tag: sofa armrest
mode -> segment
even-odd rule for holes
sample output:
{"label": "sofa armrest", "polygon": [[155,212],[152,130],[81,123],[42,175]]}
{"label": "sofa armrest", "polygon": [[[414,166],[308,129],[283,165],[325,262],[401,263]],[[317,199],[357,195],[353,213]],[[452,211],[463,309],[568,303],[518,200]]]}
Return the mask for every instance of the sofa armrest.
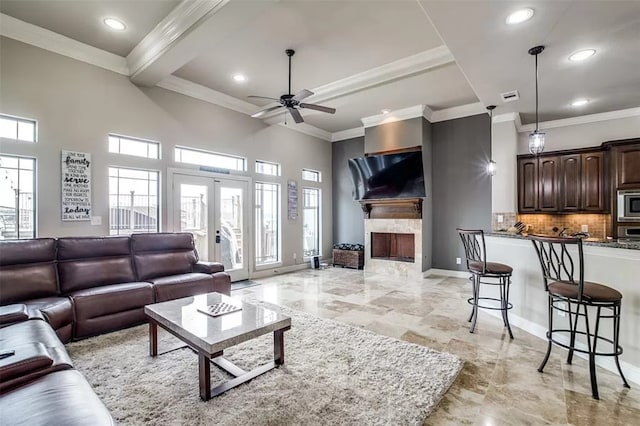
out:
{"label": "sofa armrest", "polygon": [[196,272],[212,274],[219,272],[224,272],[224,265],[220,263],[216,262],[211,262],[199,261],[193,265],[193,272]]}
{"label": "sofa armrest", "polygon": [[4,349],[0,352],[4,358],[0,359],[0,382],[4,383],[12,379],[26,375],[34,371],[41,370],[50,367],[54,361],[47,349],[42,343],[36,342],[25,345],[21,345],[11,350]]}
{"label": "sofa armrest", "polygon": [[29,312],[26,305],[22,304],[10,304],[12,305],[0,306],[0,325],[5,325],[13,323],[18,322],[24,321],[29,319]]}

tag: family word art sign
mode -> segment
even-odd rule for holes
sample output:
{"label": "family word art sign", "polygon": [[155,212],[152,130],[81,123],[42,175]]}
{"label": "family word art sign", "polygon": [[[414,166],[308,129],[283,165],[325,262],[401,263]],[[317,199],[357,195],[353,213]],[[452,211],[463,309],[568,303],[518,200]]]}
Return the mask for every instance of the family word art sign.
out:
{"label": "family word art sign", "polygon": [[62,150],[62,174],[61,192],[62,198],[62,221],[71,221],[90,220],[91,208],[91,155],[86,153]]}

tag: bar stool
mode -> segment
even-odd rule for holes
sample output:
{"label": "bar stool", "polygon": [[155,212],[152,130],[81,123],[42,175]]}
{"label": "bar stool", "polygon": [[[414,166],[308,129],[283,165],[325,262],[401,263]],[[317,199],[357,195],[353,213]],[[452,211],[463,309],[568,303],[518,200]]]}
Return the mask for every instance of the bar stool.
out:
{"label": "bar stool", "polygon": [[[614,356],[616,365],[625,387],[630,387],[620,367],[619,356],[624,351],[619,344],[620,314],[622,294],[616,290],[601,284],[584,281],[584,262],[582,240],[578,238],[572,238],[529,236],[534,246],[541,265],[544,285],[548,295],[548,317],[549,327],[547,332],[548,346],[546,354],[538,370],[541,374],[550,356],[552,344],[568,349],[567,363],[571,365],[574,352],[588,354],[592,393],[593,399],[599,399],[596,375],[595,356]],[[569,329],[553,328],[553,310],[568,314]],[[613,340],[599,335],[600,319],[613,319]],[[588,308],[596,308],[596,318],[593,333],[590,328]],[[582,349],[576,345],[576,335],[586,336],[587,350]],[[600,341],[611,345],[611,352],[598,352],[596,348]],[[566,246],[577,246],[577,261],[575,263]],[[578,321],[580,317],[584,317],[584,331],[578,331]],[[567,344],[558,340],[563,333]],[[578,279],[573,278],[577,269]],[[566,304],[566,308],[560,304]],[[580,312],[582,307],[584,312]]]}
{"label": "bar stool", "polygon": [[[473,297],[468,299],[468,303],[473,306],[471,314],[468,321],[472,323],[470,329],[470,333],[474,333],[477,319],[478,308],[497,310],[501,310],[504,326],[507,328],[510,338],[513,339],[513,334],[508,319],[508,310],[512,309],[513,305],[509,301],[509,289],[511,282],[511,277],[513,269],[509,266],[504,264],[486,261],[486,248],[483,230],[469,230],[457,229],[464,247],[467,266],[468,270],[471,274],[470,280],[473,286]],[[500,298],[486,297],[480,297],[480,284],[499,286]],[[484,304],[480,304],[480,301],[490,301],[496,301],[500,303],[499,307]],[[498,281],[482,281],[482,279],[493,279]]]}

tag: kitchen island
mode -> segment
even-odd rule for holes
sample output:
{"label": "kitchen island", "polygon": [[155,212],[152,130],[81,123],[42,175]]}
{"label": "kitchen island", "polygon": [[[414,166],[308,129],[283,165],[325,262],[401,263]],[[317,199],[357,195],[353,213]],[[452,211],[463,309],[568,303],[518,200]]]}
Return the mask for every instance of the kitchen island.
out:
{"label": "kitchen island", "polygon": [[[628,379],[640,385],[640,243],[585,241],[583,245],[585,280],[605,284],[623,293],[621,318],[620,343],[624,351],[620,358],[623,370]],[[547,296],[543,283],[541,269],[533,244],[524,236],[505,233],[485,233],[487,260],[507,264],[513,267],[513,272],[510,298],[513,308],[509,313],[511,323],[543,339],[547,330]],[[608,370],[616,372],[614,361],[612,357],[599,357],[597,363]],[[602,337],[611,337],[612,324],[610,320],[603,320],[600,325]],[[568,322],[568,317],[561,317],[555,312],[554,322],[559,324]],[[483,286],[482,291],[490,295],[491,286]],[[573,246],[574,251],[569,250],[573,257],[577,260],[577,251]],[[561,351],[561,348],[555,347],[553,351]],[[515,339],[519,338],[514,330]]]}

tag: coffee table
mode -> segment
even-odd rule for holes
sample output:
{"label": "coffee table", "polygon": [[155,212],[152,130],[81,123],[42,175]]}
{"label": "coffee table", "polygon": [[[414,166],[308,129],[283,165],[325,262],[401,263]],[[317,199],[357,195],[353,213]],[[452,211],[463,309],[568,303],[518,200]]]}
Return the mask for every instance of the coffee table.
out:
{"label": "coffee table", "polygon": [[[150,356],[158,356],[158,326],[172,334],[198,353],[199,363],[199,386],[201,399],[206,401],[277,367],[284,364],[284,332],[291,328],[291,318],[269,308],[244,302],[219,293],[208,293],[145,306],[145,313],[149,320],[150,348]],[[236,366],[222,356],[225,349],[271,332],[274,334],[274,361],[267,363],[248,372]],[[219,302],[242,305],[242,310],[216,317],[197,311]],[[236,377],[211,389],[210,367],[212,363]]]}

